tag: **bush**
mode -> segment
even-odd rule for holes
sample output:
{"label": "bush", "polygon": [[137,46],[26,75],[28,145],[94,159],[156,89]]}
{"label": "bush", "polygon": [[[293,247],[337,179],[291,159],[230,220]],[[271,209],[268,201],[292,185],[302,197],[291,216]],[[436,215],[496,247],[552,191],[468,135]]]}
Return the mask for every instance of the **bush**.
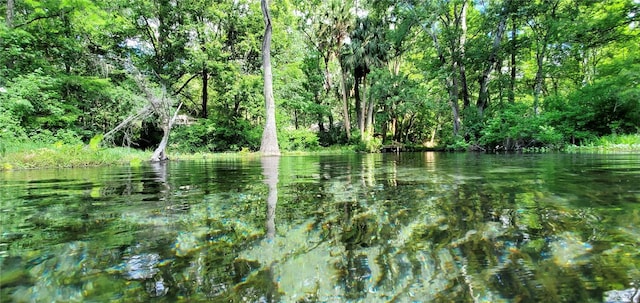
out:
{"label": "bush", "polygon": [[293,129],[291,130],[283,130],[279,132],[279,145],[282,150],[292,151],[309,150],[315,150],[320,147],[319,140],[317,133],[313,131],[306,129]]}
{"label": "bush", "polygon": [[345,144],[349,143],[345,132],[342,126],[339,127],[335,126],[330,128],[323,132],[319,132],[317,135],[319,139],[319,144],[325,147],[334,145],[339,144]]}
{"label": "bush", "polygon": [[13,116],[10,112],[4,110],[0,106],[0,140],[5,140],[22,139],[26,138],[25,130],[20,124]]}
{"label": "bush", "polygon": [[563,137],[562,133],[558,132],[555,127],[550,124],[547,118],[541,115],[535,115],[529,105],[523,103],[507,104],[500,110],[495,110],[487,120],[484,127],[481,132],[481,136],[478,142],[488,150],[521,150],[521,149],[538,147],[559,148],[563,143]]}
{"label": "bush", "polygon": [[261,134],[261,129],[253,126],[245,120],[239,119],[222,120],[204,119],[200,119],[194,125],[176,126],[171,132],[171,137],[170,141],[171,147],[179,151],[191,153],[196,152],[214,152],[250,150],[255,151],[259,149]]}
{"label": "bush", "polygon": [[471,145],[462,137],[458,136],[454,138],[453,137],[453,141],[445,145],[445,150],[450,151],[465,151],[469,149]]}

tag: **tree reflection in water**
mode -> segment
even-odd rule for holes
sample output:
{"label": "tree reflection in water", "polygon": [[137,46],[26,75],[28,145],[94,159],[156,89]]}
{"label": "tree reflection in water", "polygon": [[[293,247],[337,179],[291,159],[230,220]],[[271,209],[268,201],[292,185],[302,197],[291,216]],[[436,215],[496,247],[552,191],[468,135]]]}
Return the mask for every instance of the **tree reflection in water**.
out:
{"label": "tree reflection in water", "polygon": [[2,301],[107,301],[226,302],[566,302],[624,302],[635,295],[631,281],[640,277],[640,216],[637,186],[640,182],[640,157],[626,156],[428,154],[418,154],[241,158],[221,161],[177,162],[138,168],[121,168],[57,171],[53,174],[21,172],[2,176],[2,235],[0,244]]}

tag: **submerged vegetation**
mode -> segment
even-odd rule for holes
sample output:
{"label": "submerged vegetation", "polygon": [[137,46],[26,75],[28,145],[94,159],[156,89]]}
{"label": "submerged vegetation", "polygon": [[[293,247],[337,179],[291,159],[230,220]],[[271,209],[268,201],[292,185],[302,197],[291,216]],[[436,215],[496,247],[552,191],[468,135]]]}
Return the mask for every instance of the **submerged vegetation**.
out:
{"label": "submerged vegetation", "polygon": [[272,157],[240,157],[210,161],[182,161],[148,164],[137,167],[106,167],[62,170],[18,171],[0,177],[2,228],[0,239],[0,301],[199,302],[416,302],[602,302],[606,292],[627,290],[640,276],[640,253],[637,242],[640,237],[640,193],[636,190],[640,179],[640,155],[611,155],[539,154],[526,156],[459,153],[405,153],[401,154],[353,154],[336,156]]}

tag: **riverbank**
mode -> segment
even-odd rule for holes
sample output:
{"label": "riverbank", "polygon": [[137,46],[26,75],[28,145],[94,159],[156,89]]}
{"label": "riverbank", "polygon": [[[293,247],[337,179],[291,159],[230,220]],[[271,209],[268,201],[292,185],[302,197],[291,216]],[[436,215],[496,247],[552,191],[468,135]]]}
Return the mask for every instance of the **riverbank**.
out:
{"label": "riverbank", "polygon": [[[0,171],[7,171],[19,169],[52,168],[66,168],[111,165],[123,165],[138,166],[150,159],[152,151],[144,151],[132,148],[120,147],[103,148],[96,144],[67,144],[57,143],[53,144],[20,142],[11,142],[11,144],[6,143],[0,144]],[[640,153],[640,134],[632,135],[614,135],[602,137],[594,140],[583,146],[567,145],[561,150],[571,153]],[[169,159],[176,160],[224,159],[259,157],[259,153],[244,150],[239,152],[227,153],[183,153],[169,150]],[[284,151],[282,155],[334,154],[351,153],[355,152],[352,146],[339,146],[310,151]]]}
{"label": "riverbank", "polygon": [[640,152],[640,134],[630,134],[628,135],[611,135],[598,138],[584,145],[579,146],[573,145],[569,145],[564,148],[565,152],[575,153],[580,152],[607,153],[622,153],[626,152],[633,153]]}
{"label": "riverbank", "polygon": [[23,142],[11,142],[11,144],[3,144],[0,148],[0,171],[5,171],[19,169],[52,168],[63,168],[97,166],[110,165],[126,165],[137,166],[146,161],[151,157],[151,151],[143,151],[125,147],[103,148],[90,144],[86,145],[82,144],[64,144],[60,143],[50,144],[43,144]]}
{"label": "riverbank", "polygon": [[[7,171],[25,169],[54,168],[69,168],[114,165],[121,165],[138,166],[150,159],[152,154],[151,150],[147,151],[123,147],[114,147],[106,148],[97,146],[80,144],[43,144],[20,142],[11,142],[11,144],[0,145],[0,171]],[[169,150],[168,158],[172,160],[230,159],[259,157],[259,153],[246,150],[237,152],[209,153],[200,152],[196,153],[183,153]],[[331,147],[319,150],[309,151],[284,151],[283,155],[335,154],[354,153],[353,149],[344,147]]]}

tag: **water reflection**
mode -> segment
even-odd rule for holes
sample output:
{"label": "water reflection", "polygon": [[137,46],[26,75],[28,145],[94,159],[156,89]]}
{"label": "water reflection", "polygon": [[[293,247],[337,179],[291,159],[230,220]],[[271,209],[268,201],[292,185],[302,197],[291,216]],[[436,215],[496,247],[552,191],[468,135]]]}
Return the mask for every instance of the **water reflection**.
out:
{"label": "water reflection", "polygon": [[412,154],[241,158],[222,161],[176,162],[138,168],[115,168],[12,173],[0,175],[2,233],[0,239],[0,302],[105,301],[130,302],[483,302],[631,302],[635,292],[634,279],[640,278],[640,192],[640,155],[495,155],[418,153]]}
{"label": "water reflection", "polygon": [[264,177],[265,177],[264,181],[268,187],[268,191],[266,215],[266,234],[268,239],[274,239],[276,232],[275,219],[277,202],[278,200],[278,188],[277,188],[279,173],[279,168],[280,156],[272,156],[270,157],[261,157],[261,163]]}

